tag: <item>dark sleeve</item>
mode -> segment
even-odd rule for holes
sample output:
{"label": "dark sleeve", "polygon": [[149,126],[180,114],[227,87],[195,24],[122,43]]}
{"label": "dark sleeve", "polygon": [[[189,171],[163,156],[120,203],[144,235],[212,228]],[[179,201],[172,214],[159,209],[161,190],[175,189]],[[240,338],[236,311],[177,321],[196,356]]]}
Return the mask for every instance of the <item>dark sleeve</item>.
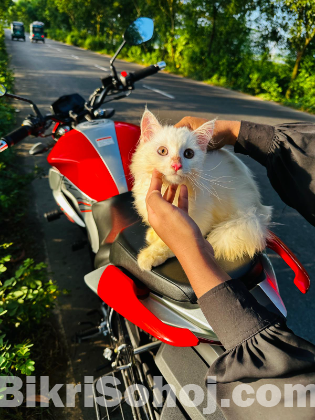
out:
{"label": "dark sleeve", "polygon": [[250,122],[242,121],[239,135],[234,148],[235,152],[248,155],[266,167],[269,179],[273,187],[285,203],[294,208],[307,220],[315,226],[315,124],[305,123],[290,123],[278,125],[274,127],[266,125],[256,124]]}
{"label": "dark sleeve", "polygon": [[[206,381],[215,384],[216,413],[222,411],[226,420],[242,420],[246,419],[257,420],[293,420],[300,419],[309,420],[314,419],[315,375],[315,346],[294,334],[287,326],[283,318],[273,314],[260,305],[240,281],[232,279],[210,290],[199,299],[199,303],[205,316],[224,346],[226,351],[213,362],[208,371]],[[268,404],[265,399],[266,389],[274,392],[275,404]],[[310,393],[308,399],[304,398],[307,389]]]}
{"label": "dark sleeve", "polygon": [[284,318],[271,313],[254,298],[241,281],[232,279],[223,283],[204,294],[198,301],[206,318],[226,350],[211,366],[208,375],[216,377],[218,382],[224,383],[242,380],[250,378],[278,378],[303,372],[315,367],[315,346],[294,334],[286,325]]}

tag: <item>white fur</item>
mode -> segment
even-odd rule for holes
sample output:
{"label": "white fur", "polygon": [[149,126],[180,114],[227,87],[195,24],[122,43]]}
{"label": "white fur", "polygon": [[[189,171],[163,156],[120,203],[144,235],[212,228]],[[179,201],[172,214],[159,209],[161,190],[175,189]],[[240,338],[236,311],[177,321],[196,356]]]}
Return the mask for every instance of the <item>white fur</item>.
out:
{"label": "white fur", "polygon": [[[198,225],[202,233],[213,246],[216,257],[232,261],[242,258],[247,255],[251,257],[258,251],[264,250],[266,243],[267,229],[271,216],[272,208],[261,204],[260,194],[251,172],[234,154],[224,149],[216,150],[206,153],[205,142],[211,141],[214,123],[209,121],[193,133],[186,128],[176,128],[172,126],[161,126],[151,112],[145,110],[141,123],[142,135],[132,159],[131,170],[134,180],[133,192],[136,209],[143,219],[149,225],[145,201],[146,196],[154,167],[163,174],[163,191],[169,184],[184,184],[188,186],[189,200],[189,214]],[[174,255],[171,251],[154,232],[150,227],[147,233],[148,246],[139,253],[138,260],[139,265],[142,270],[149,270],[154,266],[159,265]],[[183,167],[176,173],[171,166],[171,159],[179,156]],[[192,149],[195,153],[193,159],[187,159],[182,155],[187,148]],[[168,148],[168,153],[165,157],[158,154],[157,150],[161,146]],[[173,203],[177,206],[177,194]]]}

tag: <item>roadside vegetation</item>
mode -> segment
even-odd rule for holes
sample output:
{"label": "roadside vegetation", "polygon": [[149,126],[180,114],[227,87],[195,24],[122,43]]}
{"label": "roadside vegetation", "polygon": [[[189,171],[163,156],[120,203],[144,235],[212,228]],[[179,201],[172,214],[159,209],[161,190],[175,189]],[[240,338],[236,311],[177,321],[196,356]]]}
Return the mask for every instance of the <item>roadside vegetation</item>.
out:
{"label": "roadside vegetation", "polygon": [[[0,376],[19,376],[25,384],[25,376],[32,375],[46,375],[56,367],[56,356],[60,357],[60,347],[58,333],[51,318],[51,312],[54,307],[57,296],[61,293],[55,283],[47,278],[46,264],[37,261],[38,255],[27,221],[29,186],[32,180],[40,175],[41,171],[37,168],[33,168],[26,173],[20,166],[20,160],[14,151],[10,149],[0,154]],[[0,419],[5,420],[32,419],[36,418],[51,419],[52,415],[48,408],[25,408],[25,399],[17,409],[0,408]],[[9,66],[8,56],[5,48],[4,31],[0,20],[0,83],[5,85],[12,92],[14,79]],[[15,111],[5,98],[0,99],[0,137],[12,129],[15,122]],[[3,397],[4,388],[0,386],[0,401]],[[40,398],[34,394],[33,398]]]}
{"label": "roadside vegetation", "polygon": [[5,0],[11,3],[8,16],[8,20],[21,20],[27,25],[34,20],[44,21],[50,38],[92,50],[110,54],[115,50],[121,41],[121,35],[132,20],[140,16],[152,17],[155,22],[155,35],[152,40],[141,47],[134,47],[123,50],[121,57],[146,65],[162,60],[166,61],[168,71],[216,85],[227,87],[315,113],[315,2],[307,0],[163,0],[139,0],[132,2],[128,0],[103,1],[99,0],[88,0],[84,2],[77,0]]}

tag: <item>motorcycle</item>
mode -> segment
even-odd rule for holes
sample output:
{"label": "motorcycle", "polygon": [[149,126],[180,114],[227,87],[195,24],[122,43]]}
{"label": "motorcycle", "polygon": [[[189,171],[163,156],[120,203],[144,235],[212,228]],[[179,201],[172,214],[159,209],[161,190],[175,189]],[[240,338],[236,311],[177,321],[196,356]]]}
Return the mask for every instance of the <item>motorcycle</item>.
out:
{"label": "motorcycle", "polygon": [[[172,258],[149,272],[142,272],[137,265],[137,254],[145,244],[145,228],[135,211],[131,192],[130,159],[140,136],[140,127],[129,123],[113,121],[114,109],[102,109],[101,104],[127,97],[135,87],[136,82],[165,68],[165,63],[161,62],[132,73],[122,72],[118,75],[114,62],[125,44],[138,45],[149,40],[153,34],[153,20],[146,18],[139,18],[129,26],[124,35],[124,40],[110,62],[111,75],[101,79],[103,85],[94,91],[87,102],[77,93],[60,97],[51,106],[53,113],[43,116],[36,105],[28,99],[7,93],[4,87],[0,85],[0,95],[29,102],[35,115],[28,116],[20,128],[3,137],[0,142],[0,152],[4,151],[30,135],[38,137],[43,136],[53,122],[53,143],[48,146],[37,142],[29,152],[35,154],[51,149],[47,159],[51,167],[49,171],[49,184],[59,209],[45,215],[49,221],[57,220],[62,213],[72,222],[85,229],[94,258],[95,269],[84,277],[87,286],[102,299],[99,324],[79,334],[77,339],[82,340],[99,335],[109,337],[111,345],[104,350],[104,357],[113,369],[93,382],[93,392],[97,419],[125,418],[130,410],[133,419],[163,420],[176,419],[225,419],[218,406],[214,414],[203,414],[207,401],[197,405],[184,405],[179,396],[185,385],[194,383],[206,392],[205,376],[209,367],[225,350],[201,311],[195,294],[184,272],[176,258]],[[253,257],[230,263],[223,261],[217,261],[231,277],[240,279],[260,303],[279,315],[286,317],[286,309],[280,295],[274,269],[265,251]],[[299,261],[283,242],[271,231],[267,246],[280,255],[295,273],[294,283],[302,293],[306,293],[310,285],[309,276]],[[162,385],[172,385],[175,404],[167,404],[168,398],[163,397],[155,382],[156,377],[162,378]],[[138,398],[135,404],[124,404],[132,399],[129,393],[122,395],[120,389],[130,390],[133,386]],[[115,388],[110,388],[110,400],[104,391],[110,378]],[[184,366],[194,367],[193,372]]]}

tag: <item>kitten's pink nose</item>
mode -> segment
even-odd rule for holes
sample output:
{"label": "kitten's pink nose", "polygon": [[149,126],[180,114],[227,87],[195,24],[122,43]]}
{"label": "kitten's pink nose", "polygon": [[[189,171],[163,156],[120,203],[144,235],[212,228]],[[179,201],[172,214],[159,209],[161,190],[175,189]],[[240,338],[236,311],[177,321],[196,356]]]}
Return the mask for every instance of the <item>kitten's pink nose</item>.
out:
{"label": "kitten's pink nose", "polygon": [[182,168],[182,164],[180,162],[176,161],[177,162],[173,162],[171,165],[171,167],[172,167],[174,168],[176,172],[181,168]]}

